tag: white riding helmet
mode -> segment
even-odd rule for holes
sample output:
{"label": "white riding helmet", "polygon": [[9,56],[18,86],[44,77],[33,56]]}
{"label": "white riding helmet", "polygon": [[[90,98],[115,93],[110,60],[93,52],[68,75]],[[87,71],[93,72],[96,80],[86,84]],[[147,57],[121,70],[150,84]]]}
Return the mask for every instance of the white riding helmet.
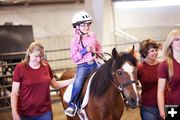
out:
{"label": "white riding helmet", "polygon": [[81,12],[77,12],[73,17],[72,20],[72,24],[75,29],[76,25],[78,25],[82,23],[87,21],[92,22],[92,18],[90,14],[88,12],[84,11],[79,11]]}

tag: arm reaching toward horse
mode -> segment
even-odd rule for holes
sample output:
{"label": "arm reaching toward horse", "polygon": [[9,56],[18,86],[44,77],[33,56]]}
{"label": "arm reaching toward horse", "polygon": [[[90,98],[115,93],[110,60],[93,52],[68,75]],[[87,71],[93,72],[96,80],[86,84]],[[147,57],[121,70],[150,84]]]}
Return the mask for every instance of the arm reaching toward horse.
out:
{"label": "arm reaching toward horse", "polygon": [[68,85],[73,83],[74,81],[74,79],[70,79],[61,81],[56,81],[56,79],[54,77],[51,82],[51,86],[55,89],[59,89],[63,87],[68,86]]}

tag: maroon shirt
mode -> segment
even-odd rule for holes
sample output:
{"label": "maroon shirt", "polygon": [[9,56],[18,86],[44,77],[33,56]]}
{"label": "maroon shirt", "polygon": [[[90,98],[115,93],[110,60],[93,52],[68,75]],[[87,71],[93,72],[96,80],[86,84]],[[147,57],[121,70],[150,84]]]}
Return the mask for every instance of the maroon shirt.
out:
{"label": "maroon shirt", "polygon": [[20,82],[20,86],[18,102],[18,110],[19,114],[32,116],[36,116],[44,113],[50,110],[51,110],[50,93],[50,84],[53,77],[53,74],[51,69],[49,65],[46,63],[48,65],[40,65],[42,66],[38,69],[33,69],[29,66],[25,66],[25,64],[24,63],[20,63],[16,65],[16,66],[13,77],[13,81],[18,82]]}
{"label": "maroon shirt", "polygon": [[166,62],[167,61],[163,61],[160,65],[159,68],[159,70],[158,74],[159,78],[163,78],[167,79],[168,84],[169,82],[170,91],[166,91],[166,104],[172,104],[170,105],[176,104],[180,105],[180,64],[178,63],[177,62],[177,61],[173,59],[173,68],[174,66],[173,70],[174,70],[173,76],[170,80],[169,78],[168,71],[168,66]]}
{"label": "maroon shirt", "polygon": [[153,65],[149,65],[145,62],[142,62],[142,63],[138,65],[138,78],[142,86],[142,94],[141,92],[142,100],[142,105],[148,107],[157,107],[157,92],[158,76],[158,68],[159,64]]}

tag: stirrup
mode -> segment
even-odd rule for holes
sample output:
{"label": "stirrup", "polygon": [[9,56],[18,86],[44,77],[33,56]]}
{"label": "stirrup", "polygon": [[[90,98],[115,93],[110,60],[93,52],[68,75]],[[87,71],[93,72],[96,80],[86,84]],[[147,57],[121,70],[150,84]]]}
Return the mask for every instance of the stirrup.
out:
{"label": "stirrup", "polygon": [[70,116],[71,117],[75,116],[75,115],[77,111],[77,107],[78,106],[74,105],[75,109],[74,109],[71,107],[69,107],[64,111],[66,115]]}

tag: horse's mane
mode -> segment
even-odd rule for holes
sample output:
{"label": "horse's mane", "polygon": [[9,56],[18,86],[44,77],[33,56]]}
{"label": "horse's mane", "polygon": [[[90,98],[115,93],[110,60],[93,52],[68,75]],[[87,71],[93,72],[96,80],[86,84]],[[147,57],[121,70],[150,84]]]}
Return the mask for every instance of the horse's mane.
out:
{"label": "horse's mane", "polygon": [[94,95],[101,96],[106,90],[109,86],[110,85],[110,81],[109,79],[111,76],[111,67],[113,59],[111,58],[102,65],[101,66],[96,72],[96,73],[93,78],[92,80],[91,87],[90,86],[91,90],[89,91],[93,92]]}
{"label": "horse's mane", "polygon": [[[121,52],[115,60],[117,62],[113,62],[114,60],[115,59],[111,58],[102,65],[101,66],[97,71],[92,80],[91,86],[90,89],[91,89],[90,92],[95,96],[99,97],[103,95],[108,89],[111,84],[111,80],[113,79],[112,76],[112,72],[115,71],[121,67],[125,63],[123,62],[129,61],[132,65],[136,66],[137,65],[137,61],[135,57],[131,54],[127,52]],[[113,67],[112,68],[112,63],[114,63]]]}

